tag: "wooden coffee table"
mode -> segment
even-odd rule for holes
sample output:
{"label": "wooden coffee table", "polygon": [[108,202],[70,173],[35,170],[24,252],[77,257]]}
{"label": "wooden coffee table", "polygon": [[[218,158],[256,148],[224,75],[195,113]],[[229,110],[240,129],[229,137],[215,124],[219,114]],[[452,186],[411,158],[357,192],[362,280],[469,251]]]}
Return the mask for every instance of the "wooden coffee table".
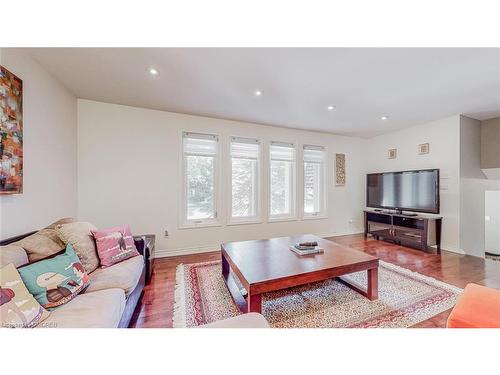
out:
{"label": "wooden coffee table", "polygon": [[[261,312],[262,293],[274,291],[333,278],[337,278],[350,287],[369,299],[374,300],[378,298],[378,258],[336,243],[311,235],[275,238],[263,240],[226,243],[221,245],[222,257],[222,274],[228,288],[239,309],[243,312]],[[304,256],[300,256],[290,250],[288,246],[305,241],[316,241],[324,249],[324,253]],[[367,289],[341,278],[340,276],[360,271],[367,271],[368,275]],[[234,275],[239,279],[240,283],[247,291],[246,297],[242,294],[235,279]]]}

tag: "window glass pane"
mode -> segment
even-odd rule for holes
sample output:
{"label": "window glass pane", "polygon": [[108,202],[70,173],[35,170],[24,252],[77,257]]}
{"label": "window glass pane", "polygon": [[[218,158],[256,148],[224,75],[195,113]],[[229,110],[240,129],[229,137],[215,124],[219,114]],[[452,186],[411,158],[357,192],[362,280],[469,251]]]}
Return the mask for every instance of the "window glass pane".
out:
{"label": "window glass pane", "polygon": [[189,221],[196,220],[212,219],[216,217],[215,196],[215,171],[216,159],[218,151],[218,139],[217,135],[193,133],[187,132],[183,134],[183,147],[185,167],[185,219]]}
{"label": "window glass pane", "polygon": [[293,162],[287,161],[281,161],[271,160],[270,169],[270,188],[271,192],[270,207],[270,215],[292,215],[293,183]]}
{"label": "window glass pane", "polygon": [[321,211],[321,177],[322,165],[318,163],[310,163],[304,162],[304,213],[317,213]]}
{"label": "window glass pane", "polygon": [[257,160],[232,158],[232,217],[253,217],[257,216]]}
{"label": "window glass pane", "polygon": [[215,214],[214,200],[214,157],[206,156],[186,155],[186,168],[187,220],[197,220],[210,218],[214,218]]}
{"label": "window glass pane", "polygon": [[323,209],[323,178],[324,168],[325,152],[323,146],[309,146],[305,145],[303,150],[304,170],[304,214],[319,214]]}
{"label": "window glass pane", "polygon": [[231,178],[232,200],[232,217],[242,218],[247,217],[256,217],[258,214],[257,210],[258,200],[258,162],[260,147],[259,141],[254,139],[237,138],[233,137],[231,144],[231,161],[232,165]]}
{"label": "window glass pane", "polygon": [[271,142],[270,149],[270,216],[291,216],[294,212],[294,181],[295,149],[293,144],[282,143],[278,142]]}

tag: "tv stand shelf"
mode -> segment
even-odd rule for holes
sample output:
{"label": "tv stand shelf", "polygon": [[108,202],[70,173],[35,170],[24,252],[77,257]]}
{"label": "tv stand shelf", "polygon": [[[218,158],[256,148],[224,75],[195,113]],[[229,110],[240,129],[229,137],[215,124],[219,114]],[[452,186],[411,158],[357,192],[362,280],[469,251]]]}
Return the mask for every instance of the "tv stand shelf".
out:
{"label": "tv stand shelf", "polygon": [[428,250],[429,246],[436,245],[439,254],[441,250],[441,239],[442,217],[433,215],[406,215],[398,213],[370,210],[364,210],[365,236],[370,234],[377,240],[381,239],[418,248],[424,250]]}

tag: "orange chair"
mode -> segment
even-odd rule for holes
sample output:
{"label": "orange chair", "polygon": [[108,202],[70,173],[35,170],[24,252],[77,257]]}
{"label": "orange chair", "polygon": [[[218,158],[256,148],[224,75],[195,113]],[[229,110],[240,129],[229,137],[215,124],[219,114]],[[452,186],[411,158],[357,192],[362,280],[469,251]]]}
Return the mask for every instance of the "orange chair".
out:
{"label": "orange chair", "polygon": [[457,303],[448,318],[447,323],[447,328],[500,328],[500,290],[498,290],[475,284],[468,284],[459,298]]}

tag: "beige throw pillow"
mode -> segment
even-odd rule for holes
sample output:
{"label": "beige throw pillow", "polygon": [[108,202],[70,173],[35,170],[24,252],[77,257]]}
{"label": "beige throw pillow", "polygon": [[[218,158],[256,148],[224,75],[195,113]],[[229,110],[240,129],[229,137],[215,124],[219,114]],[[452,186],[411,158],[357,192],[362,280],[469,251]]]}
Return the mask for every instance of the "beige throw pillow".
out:
{"label": "beige throw pillow", "polygon": [[76,220],[68,217],[57,221],[42,229],[34,234],[14,243],[16,245],[24,248],[28,256],[29,261],[32,262],[46,258],[65,249],[65,243],[60,238],[55,229],[57,225],[73,222]]}
{"label": "beige throw pillow", "polygon": [[91,231],[98,229],[90,223],[86,222],[75,222],[56,226],[56,230],[60,238],[66,245],[71,244],[87,273],[91,273],[99,267],[99,261],[94,238]]}
{"label": "beige throw pillow", "polygon": [[13,244],[9,244],[11,245],[0,246],[0,267],[4,267],[8,264],[13,263],[15,267],[19,267],[29,262],[26,251],[20,246]]}

